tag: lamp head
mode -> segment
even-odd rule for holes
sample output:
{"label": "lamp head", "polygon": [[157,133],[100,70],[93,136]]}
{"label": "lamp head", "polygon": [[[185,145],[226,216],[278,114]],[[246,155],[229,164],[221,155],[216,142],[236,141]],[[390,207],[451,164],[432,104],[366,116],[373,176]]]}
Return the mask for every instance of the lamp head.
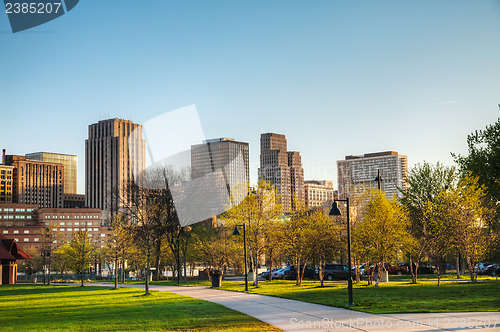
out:
{"label": "lamp head", "polygon": [[341,214],[341,213],[337,205],[337,203],[335,200],[332,204],[331,210],[329,211],[329,215],[332,216],[340,216]]}
{"label": "lamp head", "polygon": [[238,228],[238,226],[235,226],[235,228],[233,232],[233,235],[240,235],[241,234]]}

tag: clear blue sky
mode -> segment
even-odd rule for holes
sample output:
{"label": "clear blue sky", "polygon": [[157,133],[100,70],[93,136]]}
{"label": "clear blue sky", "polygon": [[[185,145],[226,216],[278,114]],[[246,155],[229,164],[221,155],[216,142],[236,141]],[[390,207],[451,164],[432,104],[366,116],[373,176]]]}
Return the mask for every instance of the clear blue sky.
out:
{"label": "clear blue sky", "polygon": [[336,179],[336,162],[346,155],[391,150],[408,155],[410,165],[424,161],[454,164],[450,152],[466,153],[466,135],[493,122],[500,116],[500,1],[401,1],[170,1],[86,0],[80,2],[72,11],[51,22],[27,31],[13,34],[2,4],[0,16],[0,146],[13,155],[41,151],[77,154],[79,158],[79,192],[84,192],[84,145],[88,125],[108,117],[119,117],[142,123],[165,112],[191,104],[196,105],[207,137],[230,137],[250,143],[252,177],[255,181],[259,158],[260,133],[275,132],[287,135],[289,150],[301,151],[306,179]]}

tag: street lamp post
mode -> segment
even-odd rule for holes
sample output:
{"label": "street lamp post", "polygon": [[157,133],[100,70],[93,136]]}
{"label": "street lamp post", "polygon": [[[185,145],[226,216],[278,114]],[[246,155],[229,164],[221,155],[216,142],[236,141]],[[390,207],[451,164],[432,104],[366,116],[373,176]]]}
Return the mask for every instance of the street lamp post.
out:
{"label": "street lamp post", "polygon": [[247,258],[246,239],[246,229],[245,224],[240,224],[242,225],[235,225],[235,228],[233,232],[233,235],[239,235],[241,234],[238,228],[238,226],[243,227],[244,250],[244,259],[245,277],[245,291],[247,292],[249,291],[248,286],[248,281],[247,262]]}
{"label": "street lamp post", "polygon": [[337,201],[346,202],[347,208],[347,230],[348,252],[348,268],[349,272],[348,281],[348,287],[349,301],[348,306],[354,306],[353,299],[353,292],[352,275],[351,252],[351,243],[350,224],[350,220],[349,197],[344,200],[340,199],[334,199],[331,210],[330,209],[329,215],[334,216],[340,216],[341,213],[337,205]]}

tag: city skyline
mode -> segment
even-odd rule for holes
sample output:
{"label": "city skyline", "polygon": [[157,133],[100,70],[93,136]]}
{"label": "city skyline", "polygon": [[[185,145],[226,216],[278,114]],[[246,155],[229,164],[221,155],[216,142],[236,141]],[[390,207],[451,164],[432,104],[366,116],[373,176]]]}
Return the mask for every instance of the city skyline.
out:
{"label": "city skyline", "polygon": [[262,132],[284,133],[290,143],[289,150],[301,152],[305,179],[337,181],[336,162],[347,155],[392,150],[408,156],[409,169],[417,162],[442,162],[447,165],[454,164],[450,152],[466,154],[466,136],[498,119],[498,87],[500,83],[500,49],[496,32],[500,27],[500,3],[493,1],[451,1],[408,3],[393,1],[378,3],[321,1],[310,4],[298,2],[266,2],[214,4],[155,2],[156,10],[145,15],[136,12],[131,1],[110,1],[98,4],[82,3],[67,15],[29,31],[12,34],[6,15],[0,15],[0,59],[7,64],[0,81],[2,120],[0,124],[0,144],[11,153],[23,155],[34,150],[78,155],[78,193],[84,193],[85,140],[89,124],[115,116],[140,124],[163,113],[191,104],[196,104],[206,137],[232,137],[250,144],[250,182],[256,183],[259,160],[259,137]]}

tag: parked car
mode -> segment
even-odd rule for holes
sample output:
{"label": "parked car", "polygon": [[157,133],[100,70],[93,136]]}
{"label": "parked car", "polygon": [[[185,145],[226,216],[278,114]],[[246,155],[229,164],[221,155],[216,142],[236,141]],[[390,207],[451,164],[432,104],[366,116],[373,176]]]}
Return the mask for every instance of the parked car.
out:
{"label": "parked car", "polygon": [[500,265],[498,264],[492,264],[488,266],[487,266],[484,271],[484,274],[492,276],[500,276]]}
{"label": "parked car", "polygon": [[[365,273],[365,264],[363,264],[359,266],[359,273],[360,275],[364,275]],[[352,270],[355,271],[355,266],[354,267],[353,265]]]}
{"label": "parked car", "polygon": [[[394,275],[396,274],[400,275],[403,274],[403,270],[398,266],[393,265],[389,263],[385,263],[384,266],[385,266],[385,270],[390,274]],[[378,268],[378,264],[377,266],[372,265],[368,270],[368,272],[370,275],[375,267],[375,272],[377,272]]]}
{"label": "parked car", "polygon": [[[420,263],[418,268],[417,270],[417,274],[434,274],[436,269],[432,266],[430,266],[425,263]],[[410,264],[408,263],[402,263],[398,265],[398,266],[402,274],[410,274],[413,272],[410,268]],[[413,267],[415,267],[415,263],[413,263]]]}
{"label": "parked car", "polygon": [[[324,271],[324,280],[332,281],[333,280],[348,280],[349,273],[349,269],[348,266],[341,264],[325,264]],[[355,270],[353,267],[352,272],[352,277],[355,278]],[[319,268],[317,268],[317,274],[319,277]]]}
{"label": "parked car", "polygon": [[266,280],[269,280],[269,275],[275,272],[281,268],[273,268],[271,272],[269,269],[266,271],[262,272],[260,276]]}
{"label": "parked car", "polygon": [[484,262],[476,264],[475,269],[476,273],[480,274],[484,274],[485,271],[487,267],[493,264],[494,263],[488,262]]}
{"label": "parked car", "polygon": [[[293,266],[288,265],[290,266],[285,267],[284,272],[284,279],[290,280],[294,280],[297,279],[297,269]],[[314,268],[314,267],[307,265],[305,267],[304,275],[303,273],[304,278],[313,279],[316,277],[316,272]],[[302,272],[303,266],[301,266],[301,274]]]}
{"label": "parked car", "polygon": [[272,278],[275,279],[284,279],[284,273],[285,269],[281,268],[282,269],[279,269],[274,272],[273,271]]}

